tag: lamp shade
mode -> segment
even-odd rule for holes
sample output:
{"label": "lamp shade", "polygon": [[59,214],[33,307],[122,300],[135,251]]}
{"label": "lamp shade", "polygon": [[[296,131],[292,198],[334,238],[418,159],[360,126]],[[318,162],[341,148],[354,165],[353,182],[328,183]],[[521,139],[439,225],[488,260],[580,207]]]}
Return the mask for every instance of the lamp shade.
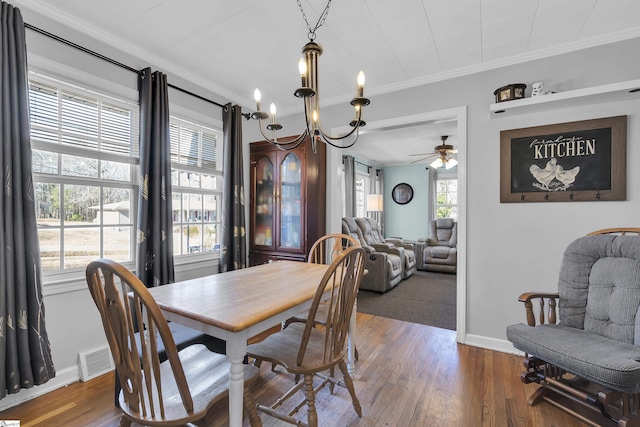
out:
{"label": "lamp shade", "polygon": [[367,211],[372,211],[379,212],[383,211],[383,198],[382,194],[371,194],[367,195]]}

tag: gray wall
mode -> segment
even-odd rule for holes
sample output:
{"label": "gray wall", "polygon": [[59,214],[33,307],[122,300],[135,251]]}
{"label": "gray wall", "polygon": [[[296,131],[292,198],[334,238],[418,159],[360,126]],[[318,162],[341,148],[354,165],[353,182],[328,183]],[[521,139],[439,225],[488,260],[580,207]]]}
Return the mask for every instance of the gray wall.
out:
{"label": "gray wall", "polygon": [[[637,226],[637,214],[640,210],[640,187],[637,167],[628,169],[628,200],[623,202],[600,202],[499,204],[499,134],[501,130],[619,115],[628,115],[628,164],[635,164],[640,155],[640,100],[571,107],[491,120],[488,109],[495,89],[508,83],[544,81],[549,90],[563,91],[628,80],[637,79],[640,38],[435,83],[390,94],[375,95],[375,82],[371,82],[371,105],[366,112],[366,121],[372,121],[468,105],[467,196],[467,226],[466,307],[458,307],[467,311],[466,343],[507,350],[505,326],[524,320],[524,311],[517,298],[520,293],[531,290],[555,291],[561,255],[567,244],[577,237],[597,229],[618,226]],[[45,305],[48,331],[59,382],[76,378],[76,354],[105,343],[97,312],[87,292],[77,283],[60,282],[57,286],[49,282],[45,292]],[[135,89],[135,76],[32,33],[27,33],[29,53],[58,61],[69,67],[115,80]],[[24,10],[25,21],[40,26],[137,68],[149,65],[94,40],[89,40],[72,30],[60,27]],[[220,110],[216,107],[176,95],[174,99],[209,116],[219,118]],[[323,123],[344,126],[343,108],[330,107],[323,111]],[[331,168],[328,172],[329,194],[329,215],[340,218],[336,200],[331,200],[337,170]],[[193,265],[178,273],[178,278],[208,274],[218,266]],[[217,96],[169,74],[170,82],[213,99]],[[245,142],[260,140],[256,122],[244,122]],[[300,129],[300,116],[282,119],[287,129]],[[26,399],[30,393],[38,392],[32,389],[13,397],[15,402]],[[0,407],[12,404],[7,397]],[[245,172],[248,180],[248,154]]]}

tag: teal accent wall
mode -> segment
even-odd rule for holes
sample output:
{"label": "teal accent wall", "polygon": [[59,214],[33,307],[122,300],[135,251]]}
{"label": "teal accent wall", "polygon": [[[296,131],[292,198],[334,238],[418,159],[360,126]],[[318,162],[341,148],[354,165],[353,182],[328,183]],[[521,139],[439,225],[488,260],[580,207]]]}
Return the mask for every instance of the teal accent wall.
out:
{"label": "teal accent wall", "polygon": [[[414,240],[428,235],[428,187],[428,172],[425,168],[426,165],[409,165],[388,167],[384,167],[384,237],[400,237],[407,240]],[[408,183],[413,189],[414,195],[412,200],[408,204],[400,205],[394,202],[391,196],[393,188],[400,183]]]}

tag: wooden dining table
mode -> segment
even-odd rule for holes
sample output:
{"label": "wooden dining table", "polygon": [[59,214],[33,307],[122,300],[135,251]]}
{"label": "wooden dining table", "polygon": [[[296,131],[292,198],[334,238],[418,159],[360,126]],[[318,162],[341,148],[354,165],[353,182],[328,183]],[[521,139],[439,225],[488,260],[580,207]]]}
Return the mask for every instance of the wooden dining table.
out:
{"label": "wooden dining table", "polygon": [[[148,289],[167,319],[226,341],[226,353],[230,361],[229,422],[230,427],[242,426],[243,417],[243,362],[248,340],[262,332],[309,308],[317,288],[328,267],[328,265],[289,261],[278,261],[272,263],[178,282]],[[348,361],[349,371],[354,371],[355,308],[350,327]]]}

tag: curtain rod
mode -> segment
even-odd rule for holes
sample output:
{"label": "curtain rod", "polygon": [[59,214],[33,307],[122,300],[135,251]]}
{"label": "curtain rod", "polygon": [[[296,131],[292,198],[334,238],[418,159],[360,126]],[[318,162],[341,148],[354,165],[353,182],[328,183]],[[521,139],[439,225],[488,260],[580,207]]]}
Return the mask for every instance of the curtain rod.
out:
{"label": "curtain rod", "polygon": [[[83,52],[125,69],[141,76],[142,71],[129,66],[82,46],[56,35],[39,28],[27,23],[24,23],[25,27],[26,28],[45,36],[82,51]],[[215,105],[221,108],[226,106],[219,103],[169,83],[168,86],[179,91]],[[248,113],[243,113],[242,115],[249,119],[251,115]]]}

